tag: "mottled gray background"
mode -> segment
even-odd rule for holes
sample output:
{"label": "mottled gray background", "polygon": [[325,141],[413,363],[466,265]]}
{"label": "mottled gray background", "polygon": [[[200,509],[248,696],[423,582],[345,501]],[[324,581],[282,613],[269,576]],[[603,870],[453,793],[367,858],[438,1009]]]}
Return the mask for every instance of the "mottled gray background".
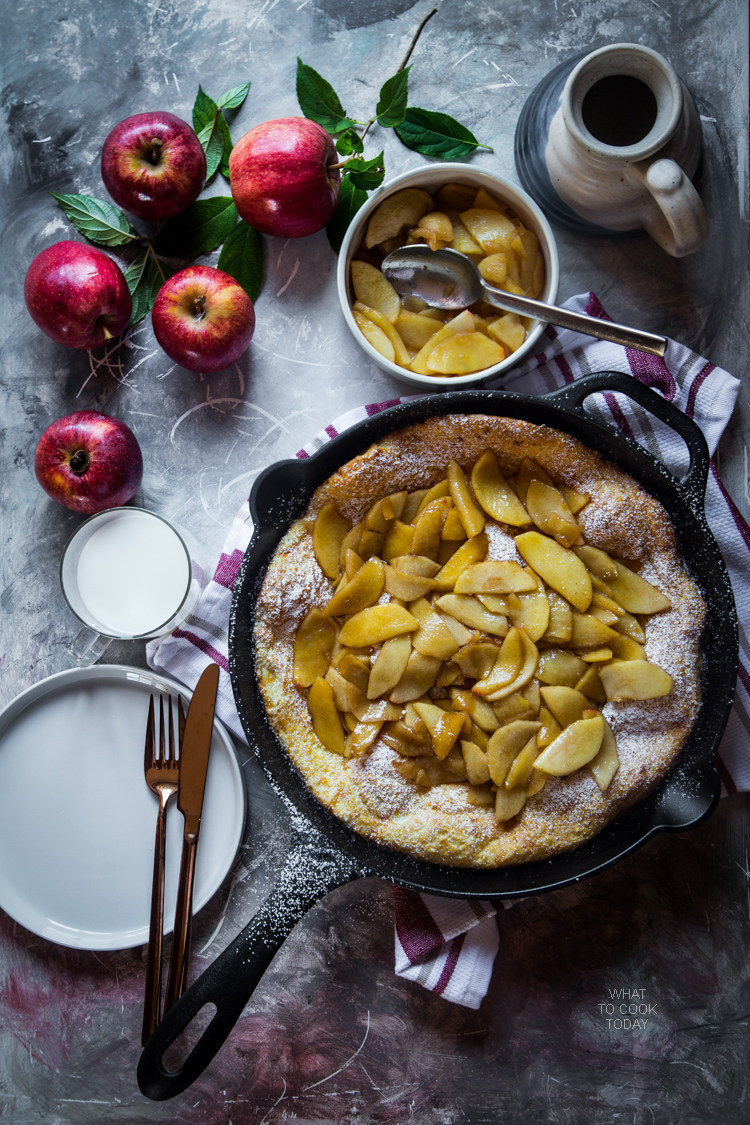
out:
{"label": "mottled gray background", "polygon": [[[94,955],[57,948],[0,918],[0,1117],[19,1125],[100,1122],[271,1123],[275,1122],[564,1123],[572,1125],[743,1122],[748,1118],[750,875],[747,799],[733,796],[703,828],[685,837],[663,836],[618,867],[578,887],[515,906],[500,918],[501,947],[489,995],[477,1014],[448,1004],[393,975],[390,890],[376,879],[339,889],[308,914],[278,955],[230,1040],[201,1081],[174,1102],[157,1105],[140,1096],[135,1083],[144,967],[141,951]],[[104,193],[98,168],[101,143],[114,124],[131,113],[163,107],[188,119],[199,81],[213,97],[249,78],[252,92],[232,127],[235,139],[259,121],[298,112],[293,80],[297,53],[334,83],[350,114],[366,118],[430,4],[427,0],[194,0],[23,0],[2,10],[6,139],[0,150],[4,213],[0,397],[4,547],[0,560],[0,703],[67,664],[63,649],[76,627],[56,584],[59,552],[79,519],[46,499],[33,478],[33,453],[41,431],[61,414],[86,407],[113,412],[134,428],[145,454],[145,476],[139,502],[191,529],[213,564],[233,515],[262,466],[293,453],[343,410],[409,390],[366,361],[339,317],[335,289],[335,260],[323,233],[294,243],[267,239],[267,272],[252,349],[236,368],[205,378],[174,367],[156,345],[147,320],[102,364],[56,346],[33,327],[22,303],[22,276],[35,253],[72,232],[47,191]],[[476,156],[477,165],[513,178],[514,125],[527,94],[551,67],[577,53],[617,41],[639,41],[667,54],[692,91],[703,119],[705,157],[698,184],[712,219],[710,242],[686,261],[670,260],[645,237],[596,243],[561,234],[562,297],[593,288],[614,318],[672,335],[744,379],[748,373],[747,230],[747,8],[745,0],[505,0],[501,3],[443,0],[412,58],[411,101],[455,114],[496,151]],[[195,924],[196,966],[209,964],[265,898],[285,851],[284,817],[253,760],[246,762],[251,815],[246,842],[230,879]],[[747,385],[719,455],[723,474],[739,506],[748,513]],[[643,1033],[615,1033],[600,1010],[611,988],[643,988],[657,1012]],[[384,147],[389,176],[423,161],[375,127],[367,152]],[[107,661],[143,664],[138,646],[112,645]]]}

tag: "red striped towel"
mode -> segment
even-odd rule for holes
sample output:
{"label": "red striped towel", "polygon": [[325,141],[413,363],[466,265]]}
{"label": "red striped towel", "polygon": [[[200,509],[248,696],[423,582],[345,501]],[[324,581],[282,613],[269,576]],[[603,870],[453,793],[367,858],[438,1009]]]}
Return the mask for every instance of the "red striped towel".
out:
{"label": "red striped towel", "polygon": [[[656,390],[697,422],[706,438],[712,456],[733,410],[740,382],[684,346],[671,340],[664,360],[572,332],[548,327],[543,338],[544,350],[505,377],[488,384],[527,394],[543,393],[595,371],[611,370],[627,373]],[[487,902],[465,902],[394,889],[396,972],[454,1002],[477,1008],[488,987],[498,943],[494,906]],[[235,708],[228,674],[227,629],[233,586],[253,530],[246,502],[236,517],[215,574],[190,618],[169,636],[150,643],[146,650],[149,664],[193,687],[207,663],[215,660],[223,670],[216,712],[237,737],[244,739]],[[724,794],[750,789],[750,754],[745,732],[750,729],[750,653],[745,639],[750,632],[750,587],[748,565],[750,529],[727,493],[712,462],[706,496],[706,515],[729,569],[736,599],[742,645],[737,697],[717,760]],[[592,416],[616,425],[662,459],[674,473],[686,472],[689,458],[683,441],[667,426],[622,395],[606,392],[586,400]],[[406,399],[396,398],[352,410],[330,425],[297,454],[306,458],[349,426]],[[594,294],[572,297],[564,306],[609,319]]]}

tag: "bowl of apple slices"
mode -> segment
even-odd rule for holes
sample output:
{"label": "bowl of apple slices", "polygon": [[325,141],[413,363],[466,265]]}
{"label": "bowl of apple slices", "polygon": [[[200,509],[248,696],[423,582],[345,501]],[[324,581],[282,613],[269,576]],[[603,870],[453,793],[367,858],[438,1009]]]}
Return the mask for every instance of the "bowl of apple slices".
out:
{"label": "bowl of apple slices", "polygon": [[552,229],[536,203],[521,189],[501,177],[462,163],[425,166],[402,174],[382,186],[357,213],[341,245],[337,274],[338,293],[345,320],[357,342],[378,365],[398,379],[421,386],[442,389],[476,386],[505,373],[532,352],[544,328],[544,322],[503,312],[482,300],[464,310],[431,309],[419,297],[400,297],[380,269],[384,257],[399,247],[420,243],[434,250],[449,247],[470,257],[488,282],[511,293],[533,297],[554,304],[559,280],[559,259]]}

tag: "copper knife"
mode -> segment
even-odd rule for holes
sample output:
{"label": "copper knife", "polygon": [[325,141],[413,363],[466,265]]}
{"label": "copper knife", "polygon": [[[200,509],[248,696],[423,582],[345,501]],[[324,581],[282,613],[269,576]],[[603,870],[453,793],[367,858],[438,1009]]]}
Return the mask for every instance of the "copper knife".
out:
{"label": "copper knife", "polygon": [[195,688],[187,714],[181,747],[179,788],[177,798],[178,806],[184,817],[183,845],[179,878],[172,951],[170,960],[164,1012],[172,1007],[186,987],[196,857],[219,678],[219,666],[212,662],[203,672]]}

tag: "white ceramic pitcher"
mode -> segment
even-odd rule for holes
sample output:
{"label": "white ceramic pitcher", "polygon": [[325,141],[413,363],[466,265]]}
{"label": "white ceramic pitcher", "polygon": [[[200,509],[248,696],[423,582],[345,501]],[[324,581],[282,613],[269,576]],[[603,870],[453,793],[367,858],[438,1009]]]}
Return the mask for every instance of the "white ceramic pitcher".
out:
{"label": "white ceramic pitcher", "polygon": [[700,118],[690,95],[669,61],[648,47],[626,43],[607,46],[589,54],[572,70],[565,84],[560,105],[551,122],[545,157],[552,186],[561,198],[581,217],[609,230],[624,231],[642,228],[669,254],[678,258],[694,252],[708,235],[708,219],[700,198],[691,181],[699,163],[701,142]]}

